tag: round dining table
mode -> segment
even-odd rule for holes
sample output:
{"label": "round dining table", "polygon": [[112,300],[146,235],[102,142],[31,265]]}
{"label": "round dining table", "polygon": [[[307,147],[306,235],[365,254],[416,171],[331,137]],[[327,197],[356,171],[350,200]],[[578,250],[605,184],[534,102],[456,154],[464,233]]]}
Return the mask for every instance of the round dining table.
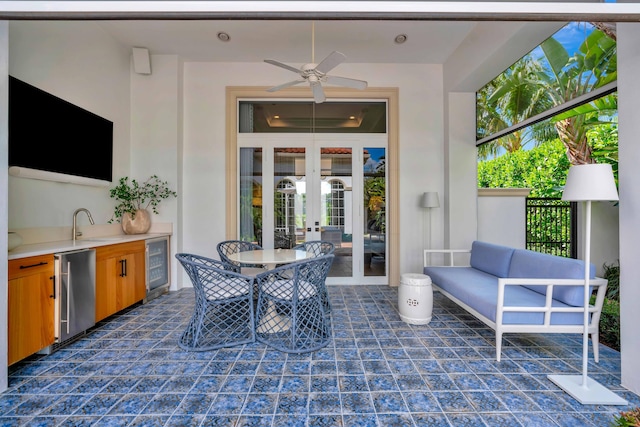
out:
{"label": "round dining table", "polygon": [[[238,252],[227,255],[230,260],[244,264],[252,264],[263,265],[269,270],[274,268],[279,265],[286,264],[314,257],[314,254],[303,250],[285,249],[264,249],[260,250],[255,250]],[[275,304],[270,300],[267,308],[267,312],[264,317],[268,320],[259,319],[256,328],[256,332],[260,333],[277,332],[287,331],[290,327],[290,319],[278,313]]]}
{"label": "round dining table", "polygon": [[252,264],[265,265],[267,269],[272,269],[279,265],[304,260],[308,258],[312,258],[314,255],[303,250],[285,249],[263,249],[259,250],[255,250],[238,252],[228,255],[228,258],[233,261],[243,264]]}

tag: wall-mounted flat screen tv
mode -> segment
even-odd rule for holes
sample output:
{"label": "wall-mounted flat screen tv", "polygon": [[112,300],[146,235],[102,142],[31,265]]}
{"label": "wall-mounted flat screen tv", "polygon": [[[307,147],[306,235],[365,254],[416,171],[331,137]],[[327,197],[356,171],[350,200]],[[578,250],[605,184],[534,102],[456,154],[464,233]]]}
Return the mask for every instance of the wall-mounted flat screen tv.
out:
{"label": "wall-mounted flat screen tv", "polygon": [[8,136],[9,142],[9,167],[14,166],[112,182],[113,143],[113,122],[11,76],[9,80]]}

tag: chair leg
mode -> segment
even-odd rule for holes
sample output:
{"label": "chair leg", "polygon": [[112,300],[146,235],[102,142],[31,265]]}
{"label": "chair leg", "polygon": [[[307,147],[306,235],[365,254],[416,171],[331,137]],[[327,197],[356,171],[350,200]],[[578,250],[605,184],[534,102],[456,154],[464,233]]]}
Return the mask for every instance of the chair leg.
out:
{"label": "chair leg", "polygon": [[502,337],[502,332],[500,332],[496,330],[496,358],[497,362],[500,362],[501,358]]}
{"label": "chair leg", "polygon": [[593,347],[594,359],[594,360],[597,364],[599,361],[599,334],[598,332],[590,334]]}

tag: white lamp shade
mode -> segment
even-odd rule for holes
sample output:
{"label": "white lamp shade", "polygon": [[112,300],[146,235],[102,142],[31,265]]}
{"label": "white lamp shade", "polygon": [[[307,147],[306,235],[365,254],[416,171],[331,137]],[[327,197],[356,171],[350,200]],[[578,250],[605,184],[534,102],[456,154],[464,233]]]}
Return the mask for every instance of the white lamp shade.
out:
{"label": "white lamp shade", "polygon": [[580,165],[570,166],[562,198],[562,200],[575,201],[611,201],[618,200],[618,195],[613,174],[612,168],[610,164],[586,164]]}
{"label": "white lamp shade", "polygon": [[436,208],[440,206],[439,204],[439,200],[438,193],[436,192],[425,192],[422,197],[421,200],[421,205],[419,205],[423,208]]}

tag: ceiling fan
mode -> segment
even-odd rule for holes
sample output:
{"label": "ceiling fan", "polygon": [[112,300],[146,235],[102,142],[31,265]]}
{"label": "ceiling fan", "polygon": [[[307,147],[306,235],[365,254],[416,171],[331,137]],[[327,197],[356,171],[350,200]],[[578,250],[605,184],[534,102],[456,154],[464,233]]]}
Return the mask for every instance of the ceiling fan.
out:
{"label": "ceiling fan", "polygon": [[300,75],[299,79],[295,80],[267,89],[268,92],[274,92],[285,88],[303,83],[308,82],[312,90],[315,103],[323,103],[326,99],[322,85],[323,83],[341,86],[363,90],[368,86],[366,81],[326,74],[347,59],[345,55],[337,51],[332,52],[319,63],[317,65],[314,60],[315,52],[315,33],[313,23],[312,26],[312,58],[311,63],[302,65],[299,69],[275,60],[265,58],[264,62],[289,70]]}

